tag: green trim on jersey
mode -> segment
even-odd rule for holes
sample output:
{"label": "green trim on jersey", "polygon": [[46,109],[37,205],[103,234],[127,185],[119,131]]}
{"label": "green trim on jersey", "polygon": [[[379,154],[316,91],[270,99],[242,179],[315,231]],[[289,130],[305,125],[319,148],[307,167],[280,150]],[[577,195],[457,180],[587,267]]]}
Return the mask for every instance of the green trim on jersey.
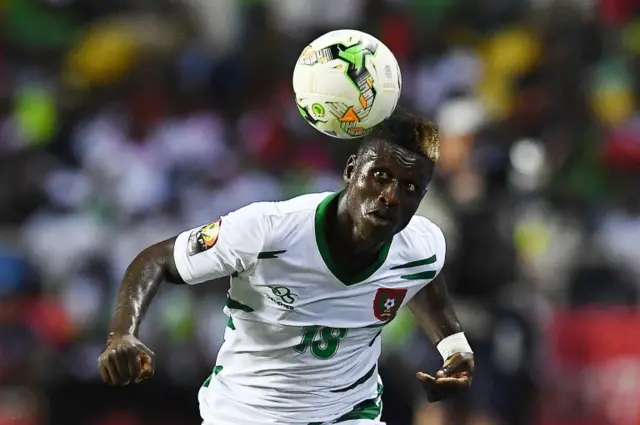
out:
{"label": "green trim on jersey", "polygon": [[213,372],[205,381],[202,386],[204,387],[208,387],[213,377],[214,376],[218,375],[223,369],[223,366],[219,365],[216,365],[213,370]]}
{"label": "green trim on jersey", "polygon": [[432,264],[436,263],[437,259],[435,253],[434,255],[426,259],[414,261],[400,265],[395,266],[391,267],[391,270],[394,270],[406,268],[411,268],[420,266],[425,265]]}
{"label": "green trim on jersey", "polygon": [[370,342],[368,346],[371,347],[377,338],[381,335],[382,331],[383,330],[381,330],[377,332]]}
{"label": "green trim on jersey", "polygon": [[437,272],[435,271],[426,271],[417,273],[414,274],[402,275],[401,278],[407,280],[417,280],[428,279],[432,279],[436,276]]}
{"label": "green trim on jersey", "polygon": [[356,405],[353,410],[333,421],[329,422],[315,422],[307,424],[309,425],[321,425],[336,424],[348,421],[359,420],[376,420],[381,416],[382,410],[382,403],[381,398],[383,391],[383,385],[378,383],[378,394],[376,398],[366,400]]}
{"label": "green trim on jersey", "polygon": [[315,235],[318,249],[325,264],[334,276],[342,283],[347,286],[363,282],[376,272],[386,261],[392,241],[387,242],[380,250],[376,262],[370,266],[354,275],[350,275],[336,263],[331,255],[328,245],[325,226],[327,210],[332,201],[336,200],[341,192],[336,192],[326,197],[317,207],[315,217]]}
{"label": "green trim on jersey", "polygon": [[233,299],[228,296],[227,298],[226,307],[230,309],[243,310],[241,311],[248,312],[253,312],[254,310],[253,308],[249,306],[239,302]]}
{"label": "green trim on jersey", "polygon": [[335,390],[330,390],[330,392],[337,393],[346,392],[356,388],[370,379],[376,371],[376,365],[374,365],[367,373],[358,379],[352,384],[347,387]]}
{"label": "green trim on jersey", "polygon": [[260,252],[257,257],[259,259],[275,259],[279,257],[277,256],[286,252],[286,250],[277,250],[275,251],[268,251]]}

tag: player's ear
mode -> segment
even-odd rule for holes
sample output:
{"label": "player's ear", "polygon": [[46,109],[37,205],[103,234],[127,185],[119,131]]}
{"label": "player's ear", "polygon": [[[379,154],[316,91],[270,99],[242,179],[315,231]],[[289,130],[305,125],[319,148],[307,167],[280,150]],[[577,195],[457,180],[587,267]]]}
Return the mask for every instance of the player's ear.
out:
{"label": "player's ear", "polygon": [[352,177],[355,170],[356,164],[356,155],[351,155],[348,159],[343,174],[343,178],[345,182],[345,183],[349,183]]}

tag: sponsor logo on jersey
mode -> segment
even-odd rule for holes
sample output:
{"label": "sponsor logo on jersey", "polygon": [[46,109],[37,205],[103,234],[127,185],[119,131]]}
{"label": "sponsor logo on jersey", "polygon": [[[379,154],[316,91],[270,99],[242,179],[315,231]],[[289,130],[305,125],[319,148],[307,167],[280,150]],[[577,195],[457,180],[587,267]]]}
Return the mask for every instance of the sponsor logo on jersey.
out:
{"label": "sponsor logo on jersey", "polygon": [[407,289],[379,288],[376,293],[373,304],[373,311],[376,318],[381,321],[390,321],[395,317],[406,295]]}
{"label": "sponsor logo on jersey", "polygon": [[219,236],[221,222],[221,218],[192,232],[189,238],[188,247],[189,255],[194,255],[205,251],[215,246]]}
{"label": "sponsor logo on jersey", "polygon": [[291,305],[295,302],[297,295],[291,292],[289,288],[282,286],[269,286],[270,291],[271,289],[272,294],[268,294],[267,296],[271,301],[280,306],[289,310],[293,310],[295,308]]}

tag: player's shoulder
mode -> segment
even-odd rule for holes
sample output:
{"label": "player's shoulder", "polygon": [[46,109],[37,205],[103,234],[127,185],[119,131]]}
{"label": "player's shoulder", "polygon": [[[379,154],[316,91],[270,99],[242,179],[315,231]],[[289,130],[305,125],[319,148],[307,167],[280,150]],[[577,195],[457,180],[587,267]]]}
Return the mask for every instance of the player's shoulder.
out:
{"label": "player's shoulder", "polygon": [[306,224],[313,223],[312,219],[318,206],[332,192],[325,192],[323,193],[313,193],[301,195],[296,197],[281,201],[265,201],[255,202],[237,210],[229,214],[229,218],[233,216],[241,220],[249,227],[259,226],[264,232],[272,237],[290,235],[295,230],[300,231],[305,228]]}
{"label": "player's shoulder", "polygon": [[274,209],[275,215],[284,216],[295,214],[309,214],[314,213],[319,204],[328,196],[331,195],[331,192],[322,192],[320,193],[312,193],[300,195],[290,199],[271,203]]}
{"label": "player's shoulder", "polygon": [[439,226],[427,218],[423,216],[414,215],[407,226],[401,233],[404,233],[406,237],[414,239],[417,238],[428,238],[436,236],[442,235],[442,231]]}
{"label": "player's shoulder", "polygon": [[316,193],[306,194],[285,200],[279,201],[259,201],[246,205],[230,214],[235,214],[239,213],[246,216],[260,216],[266,218],[275,219],[298,213],[302,214],[309,213],[313,213],[318,205],[330,192],[325,193]]}
{"label": "player's shoulder", "polygon": [[435,255],[437,258],[438,262],[444,262],[444,256],[446,252],[446,244],[443,232],[440,227],[427,218],[420,216],[414,216],[406,227],[394,238],[394,242],[396,254],[408,261],[417,260]]}
{"label": "player's shoulder", "polygon": [[[295,243],[295,241],[309,238],[313,233],[313,218],[319,205],[331,192],[315,193],[306,194],[280,201],[258,202],[250,204],[241,209],[243,215],[247,218],[246,223],[249,227],[256,226],[262,229],[265,239],[266,246],[279,246],[285,243],[289,245]],[[234,213],[238,214],[240,210]]]}

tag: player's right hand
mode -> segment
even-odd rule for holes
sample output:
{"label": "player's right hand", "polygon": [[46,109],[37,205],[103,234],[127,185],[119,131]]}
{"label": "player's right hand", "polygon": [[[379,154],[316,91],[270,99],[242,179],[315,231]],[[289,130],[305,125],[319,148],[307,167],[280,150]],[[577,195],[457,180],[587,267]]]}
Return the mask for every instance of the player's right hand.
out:
{"label": "player's right hand", "polygon": [[110,338],[103,352],[99,357],[98,361],[100,376],[105,383],[116,386],[127,385],[132,382],[137,383],[153,376],[154,370],[154,353],[135,337],[132,335],[123,335],[121,336],[114,336]]}

